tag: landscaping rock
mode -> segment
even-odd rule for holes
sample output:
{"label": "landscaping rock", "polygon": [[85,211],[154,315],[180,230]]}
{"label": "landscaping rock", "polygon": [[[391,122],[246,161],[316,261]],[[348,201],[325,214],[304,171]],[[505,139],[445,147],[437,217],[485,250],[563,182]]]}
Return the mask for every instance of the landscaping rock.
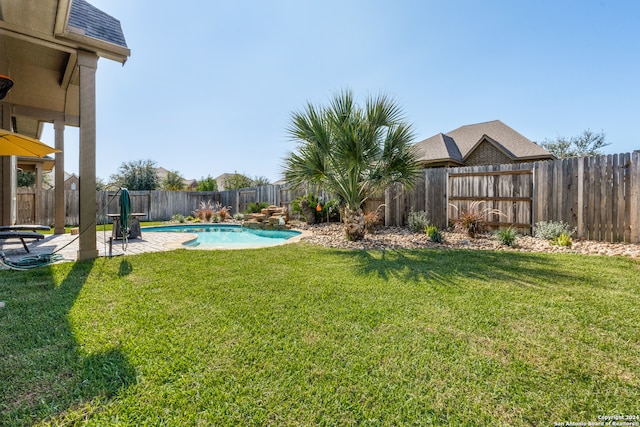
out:
{"label": "landscaping rock", "polygon": [[512,247],[503,245],[490,234],[480,235],[476,238],[471,239],[465,234],[442,231],[443,244],[431,242],[425,233],[413,233],[408,228],[400,227],[378,227],[374,232],[365,234],[364,239],[360,241],[350,241],[346,239],[344,225],[340,223],[326,223],[311,225],[301,223],[294,226],[296,228],[312,231],[312,234],[302,240],[315,244],[333,248],[354,249],[410,249],[431,248],[477,250],[497,250],[531,252],[575,253],[605,256],[622,256],[640,259],[640,244],[598,242],[583,240],[574,241],[571,247],[556,246],[547,241],[530,236],[520,236]]}

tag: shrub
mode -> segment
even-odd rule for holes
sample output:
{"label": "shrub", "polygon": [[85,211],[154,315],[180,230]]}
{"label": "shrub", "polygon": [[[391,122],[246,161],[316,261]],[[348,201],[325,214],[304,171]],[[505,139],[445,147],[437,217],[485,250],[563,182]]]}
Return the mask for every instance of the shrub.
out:
{"label": "shrub", "polygon": [[552,244],[560,246],[568,247],[572,246],[572,240],[570,235],[566,233],[563,233],[556,237],[552,240]]}
{"label": "shrub", "polygon": [[535,237],[547,240],[553,241],[561,235],[566,233],[569,237],[575,232],[575,228],[571,227],[567,223],[560,221],[541,221],[535,224]]}
{"label": "shrub", "polygon": [[[486,227],[486,218],[490,215],[496,215],[505,216],[500,210],[491,208],[481,208],[480,206],[486,202],[482,201],[475,201],[470,203],[468,208],[465,212],[463,210],[453,222],[455,231],[460,232],[466,232],[468,236],[473,238],[477,234],[482,232]],[[459,209],[456,205],[450,205],[457,210]]]}
{"label": "shrub", "polygon": [[255,203],[250,203],[247,207],[245,211],[245,213],[261,213],[261,210],[268,207],[270,205],[266,202],[253,202]]}
{"label": "shrub", "polygon": [[369,212],[364,214],[365,230],[365,232],[371,232],[374,227],[378,225],[379,225],[381,219],[379,215],[378,216],[378,211],[372,211],[374,212]]}
{"label": "shrub", "polygon": [[442,235],[437,226],[433,225],[428,225],[425,227],[425,231],[431,242],[440,243],[442,243]]}
{"label": "shrub", "polygon": [[194,221],[195,218],[192,216],[190,215],[185,218],[187,222],[188,221],[189,222]]}
{"label": "shrub", "polygon": [[[315,194],[311,193],[299,197],[291,203],[291,212],[301,214],[308,224],[312,224],[327,221],[340,221],[340,205],[338,200],[330,199],[323,203],[320,200]],[[320,211],[316,210],[318,205],[320,205],[321,209]]]}
{"label": "shrub", "polygon": [[513,246],[513,245],[517,239],[518,235],[516,228],[511,227],[507,227],[509,228],[504,228],[496,232],[496,237],[501,244],[508,246]]}
{"label": "shrub", "polygon": [[185,217],[181,214],[174,214],[172,217],[172,221],[175,221],[180,223],[184,223],[185,221]]}
{"label": "shrub", "polygon": [[308,193],[307,195],[301,196],[292,202],[292,212],[301,214],[305,219],[308,224],[314,224],[322,220],[322,212],[318,212],[317,209],[318,204],[320,204],[318,198],[312,193]]}
{"label": "shrub", "polygon": [[201,200],[199,209],[193,212],[195,217],[203,221],[210,221],[214,213],[214,206],[210,200],[206,203]]}
{"label": "shrub", "polygon": [[326,202],[322,206],[321,217],[321,221],[327,219],[330,221],[340,222],[340,208],[338,200],[332,199]]}
{"label": "shrub", "polygon": [[244,219],[244,214],[240,213],[237,213],[233,215],[233,219],[237,221],[240,221]]}
{"label": "shrub", "polygon": [[[368,212],[364,214],[365,226],[365,232],[371,232],[371,230],[377,226],[381,225],[383,217],[382,211],[385,205],[381,203],[374,211]],[[328,205],[332,202],[330,201],[326,203]]]}
{"label": "shrub", "polygon": [[408,228],[415,233],[419,233],[426,229],[427,226],[430,225],[430,222],[425,211],[419,211],[415,212],[410,212],[408,216],[407,223]]}
{"label": "shrub", "polygon": [[224,222],[227,219],[231,218],[231,216],[229,212],[229,209],[225,207],[223,207],[218,210],[217,215],[219,218],[220,222]]}

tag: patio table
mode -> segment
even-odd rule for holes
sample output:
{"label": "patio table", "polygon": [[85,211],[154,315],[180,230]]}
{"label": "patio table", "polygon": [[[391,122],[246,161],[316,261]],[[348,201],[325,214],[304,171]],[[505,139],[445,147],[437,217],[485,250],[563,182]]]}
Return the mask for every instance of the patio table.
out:
{"label": "patio table", "polygon": [[[128,238],[131,239],[141,238],[140,218],[147,216],[145,213],[131,213],[131,224]],[[113,226],[112,235],[113,239],[123,239],[122,233],[120,227],[120,214],[107,214],[107,217],[111,218],[113,222]]]}

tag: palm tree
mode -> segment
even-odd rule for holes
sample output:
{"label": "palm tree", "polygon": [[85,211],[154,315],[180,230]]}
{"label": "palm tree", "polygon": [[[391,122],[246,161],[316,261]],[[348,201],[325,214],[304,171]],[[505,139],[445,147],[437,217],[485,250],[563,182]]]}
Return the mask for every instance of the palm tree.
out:
{"label": "palm tree", "polygon": [[400,183],[412,188],[420,170],[412,143],[414,135],[411,125],[405,122],[401,110],[395,101],[383,95],[368,98],[363,109],[355,104],[351,91],[343,91],[333,97],[328,107],[316,107],[309,103],[305,110],[293,114],[288,133],[297,146],[297,150],[289,154],[284,163],[284,177],[293,188],[308,188],[323,189],[341,199],[347,239],[359,240],[364,237],[365,225],[362,207],[367,198],[395,183]]}

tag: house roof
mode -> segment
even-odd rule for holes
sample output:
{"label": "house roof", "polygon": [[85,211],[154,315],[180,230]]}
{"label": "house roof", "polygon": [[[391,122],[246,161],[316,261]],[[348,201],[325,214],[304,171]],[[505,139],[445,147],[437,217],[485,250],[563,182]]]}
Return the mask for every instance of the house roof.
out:
{"label": "house roof", "polygon": [[64,180],[65,182],[70,179],[73,178],[78,179],[78,176],[74,173],[69,173],[65,171],[64,172]]}
{"label": "house roof", "polygon": [[81,30],[86,36],[126,48],[127,46],[121,26],[120,21],[114,18],[83,0],[72,0],[68,23],[68,27]]}
{"label": "house roof", "polygon": [[416,144],[420,161],[428,163],[447,161],[463,164],[470,154],[484,141],[488,141],[505,154],[515,160],[525,160],[546,159],[554,157],[548,151],[522,135],[499,120],[462,126],[445,134],[441,133],[426,139]]}
{"label": "house roof", "polygon": [[218,191],[224,191],[224,185],[227,179],[231,178],[236,174],[232,173],[224,173],[213,179],[217,182]]}
{"label": "house roof", "polygon": [[91,5],[85,0],[42,0],[34,1],[12,0],[0,0],[0,74],[9,74],[15,85],[2,101],[6,105],[10,105],[12,125],[12,130],[34,138],[41,138],[44,123],[62,122],[67,126],[80,126],[80,98],[79,93],[80,85],[78,58],[80,51],[94,53],[99,57],[125,63],[131,53],[127,46],[119,21]]}
{"label": "house roof", "polygon": [[416,146],[420,160],[424,161],[430,159],[429,161],[440,161],[453,162],[463,164],[463,157],[458,147],[455,142],[451,137],[441,133],[440,133],[416,144]]}

